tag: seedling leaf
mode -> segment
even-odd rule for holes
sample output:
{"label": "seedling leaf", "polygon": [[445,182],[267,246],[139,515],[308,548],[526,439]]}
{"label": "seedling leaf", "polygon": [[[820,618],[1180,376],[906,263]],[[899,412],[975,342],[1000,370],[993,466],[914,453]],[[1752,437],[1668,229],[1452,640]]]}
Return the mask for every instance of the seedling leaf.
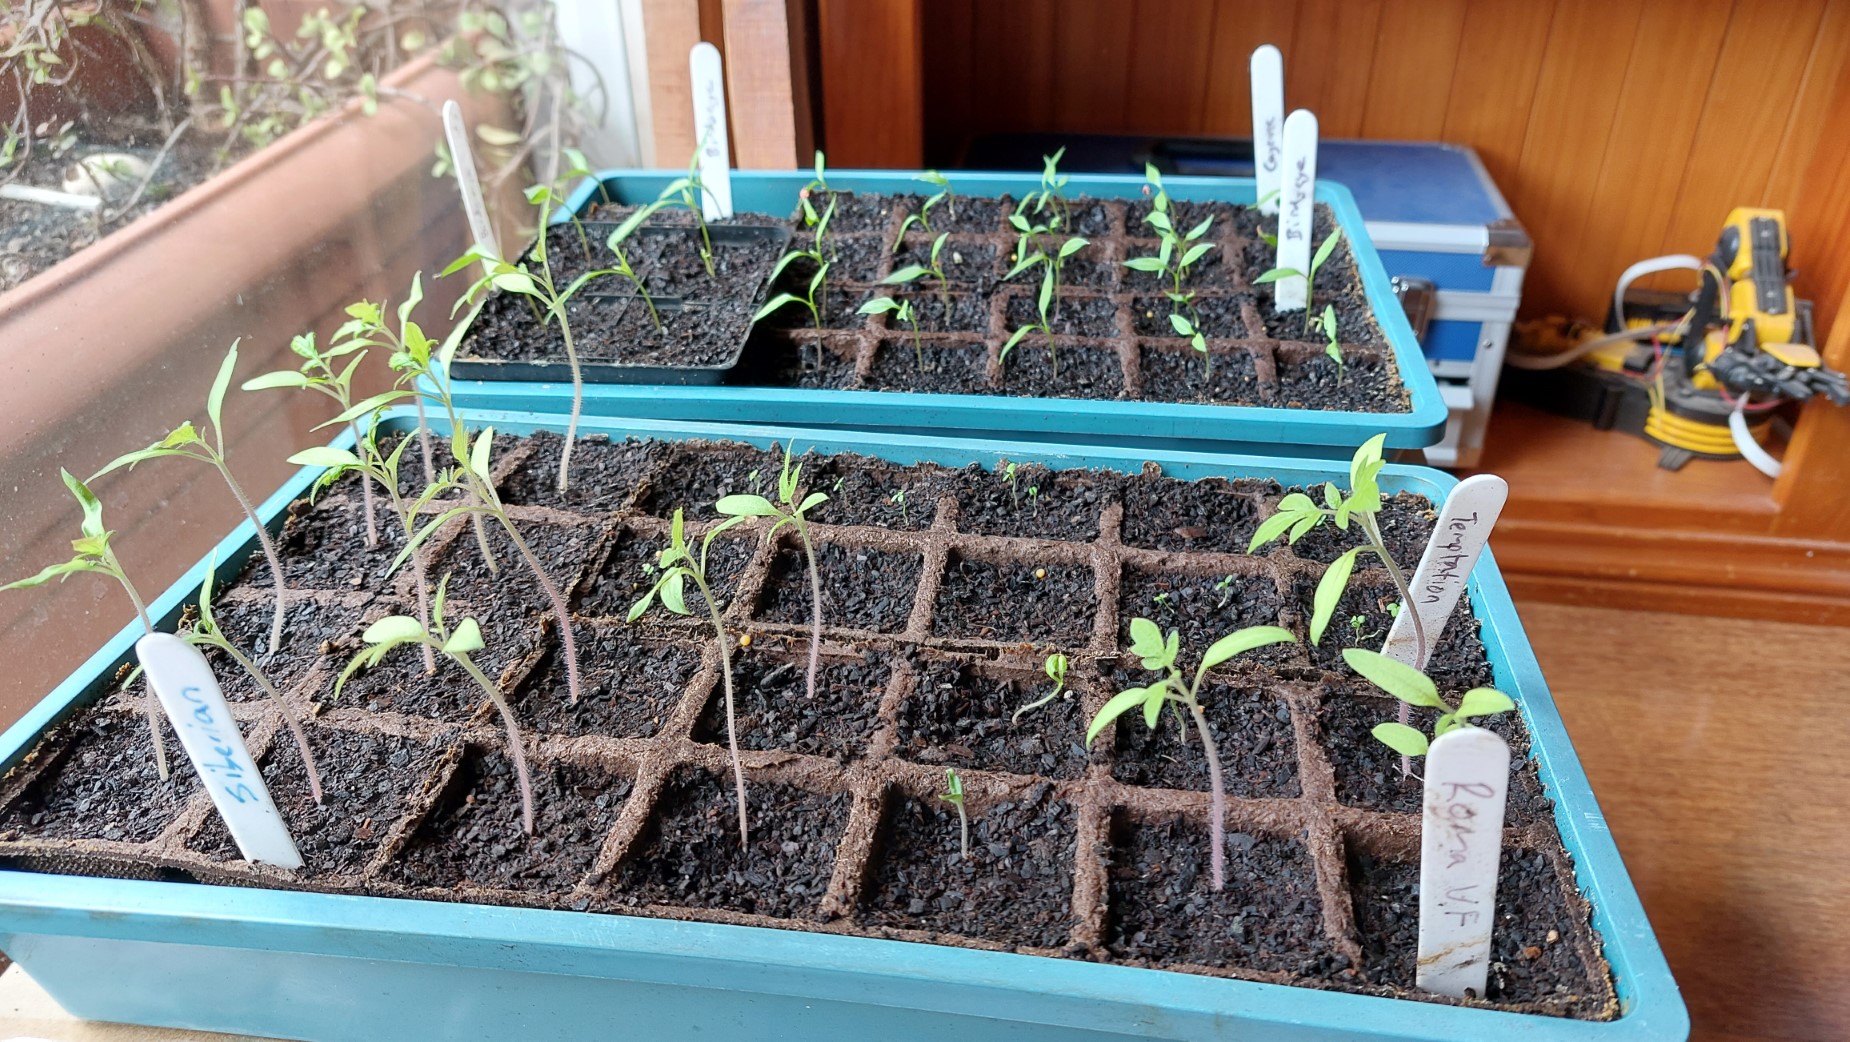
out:
{"label": "seedling leaf", "polygon": [[1417,669],[1389,656],[1364,648],[1348,648],[1343,651],[1344,661],[1359,674],[1384,691],[1410,705],[1446,709],[1433,682]]}
{"label": "seedling leaf", "polygon": [[1379,740],[1404,756],[1424,756],[1430,746],[1424,735],[1412,727],[1394,722],[1385,722],[1375,726],[1371,733]]}
{"label": "seedling leaf", "polygon": [[1493,714],[1513,710],[1516,705],[1509,696],[1493,688],[1475,688],[1468,691],[1461,700],[1456,716],[1462,719]]}
{"label": "seedling leaf", "polygon": [[769,517],[777,515],[777,509],[769,500],[760,495],[734,494],[720,498],[715,504],[715,510],[722,514],[747,517]]}
{"label": "seedling leaf", "polygon": [[1253,626],[1231,633],[1214,642],[1205,653],[1200,668],[1204,670],[1212,668],[1248,651],[1274,644],[1297,641],[1297,637],[1291,631],[1277,626]]}
{"label": "seedling leaf", "polygon": [[1358,547],[1345,552],[1329,565],[1320,579],[1313,597],[1313,616],[1310,627],[1310,643],[1319,644],[1337,606],[1355,566],[1356,560],[1362,548]]}
{"label": "seedling leaf", "polygon": [[239,339],[234,341],[221,365],[209,392],[207,402],[207,413],[214,430],[222,440],[223,435],[221,418],[223,401],[237,362]]}
{"label": "seedling leaf", "polygon": [[478,623],[472,616],[464,619],[444,643],[441,650],[446,654],[464,654],[482,650],[485,645]]}
{"label": "seedling leaf", "polygon": [[1104,728],[1134,707],[1144,704],[1148,698],[1148,688],[1134,688],[1115,695],[1104,705],[1088,727],[1085,741],[1088,748]]}

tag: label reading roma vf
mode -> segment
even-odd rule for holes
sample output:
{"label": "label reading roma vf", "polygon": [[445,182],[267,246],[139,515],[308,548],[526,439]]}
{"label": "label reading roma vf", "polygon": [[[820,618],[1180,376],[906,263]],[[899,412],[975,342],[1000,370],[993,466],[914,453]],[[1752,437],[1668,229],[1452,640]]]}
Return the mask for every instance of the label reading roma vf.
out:
{"label": "label reading roma vf", "polygon": [[1449,997],[1484,996],[1489,964],[1510,757],[1506,742],[1487,729],[1467,726],[1434,739],[1426,756],[1421,850],[1420,897],[1416,987]]}

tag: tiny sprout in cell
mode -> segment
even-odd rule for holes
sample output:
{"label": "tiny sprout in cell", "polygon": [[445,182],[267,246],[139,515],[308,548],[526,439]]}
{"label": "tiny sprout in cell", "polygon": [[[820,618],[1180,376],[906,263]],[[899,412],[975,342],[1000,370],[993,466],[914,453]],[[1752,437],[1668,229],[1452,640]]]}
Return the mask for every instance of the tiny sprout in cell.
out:
{"label": "tiny sprout in cell", "polygon": [[867,301],[858,309],[858,313],[866,315],[893,314],[896,321],[903,322],[910,328],[917,361],[918,370],[922,373],[926,370],[916,312],[910,300],[898,301],[890,297],[880,297]]}
{"label": "tiny sprout in cell", "polygon": [[946,792],[939,795],[938,799],[954,805],[957,811],[960,825],[960,849],[962,859],[968,861],[970,854],[969,831],[965,793],[962,779],[954,768],[946,768]]}
{"label": "tiny sprout in cell", "polygon": [[1066,691],[1066,680],[1070,665],[1068,657],[1059,653],[1052,653],[1045,659],[1044,671],[1053,684],[1052,689],[1042,697],[1017,709],[1011,717],[1011,725],[1017,722],[1023,714],[1051,703]]}

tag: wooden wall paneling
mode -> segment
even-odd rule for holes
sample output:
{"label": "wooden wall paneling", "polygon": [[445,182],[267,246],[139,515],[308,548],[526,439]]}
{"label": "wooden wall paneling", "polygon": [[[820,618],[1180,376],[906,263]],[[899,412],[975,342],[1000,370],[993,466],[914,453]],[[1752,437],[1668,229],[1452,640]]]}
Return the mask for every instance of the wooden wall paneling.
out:
{"label": "wooden wall paneling", "polygon": [[[1298,14],[1287,4],[1235,4],[1221,0],[1209,3],[1211,28],[1204,36],[1209,48],[1205,57],[1207,73],[1200,85],[1196,128],[1203,134],[1251,136],[1250,55],[1258,46],[1269,43],[1279,48],[1285,58],[1287,85],[1290,81]],[[1288,88],[1285,99],[1286,112],[1301,105]]]}
{"label": "wooden wall paneling", "polygon": [[[1225,74],[1236,52],[1214,45],[1215,0],[1136,0],[1129,47],[1124,124],[1154,134],[1195,134],[1203,131],[1204,102],[1216,78]],[[1246,60],[1239,60],[1241,83],[1245,83]]]}
{"label": "wooden wall paneling", "polygon": [[[1803,408],[1779,478],[1774,483],[1773,496],[1781,508],[1771,524],[1774,534],[1797,539],[1850,539],[1850,457],[1843,449],[1850,441],[1850,409],[1815,399]],[[1850,229],[1850,154],[1842,135],[1832,135],[1829,147],[1821,149],[1820,161],[1835,161],[1837,173],[1831,195],[1837,229]],[[1850,371],[1850,321],[1835,323],[1824,349],[1825,363],[1841,371]],[[1834,305],[1839,314],[1850,305],[1850,284],[1844,284]],[[1839,118],[1850,113],[1850,81],[1846,81],[1838,95],[1846,107],[1838,110]]]}
{"label": "wooden wall paneling", "polygon": [[864,0],[818,0],[817,7],[825,134],[824,145],[833,164],[840,167],[875,166],[918,167],[922,161],[923,129],[923,97],[920,0],[869,3]]}
{"label": "wooden wall paneling", "polygon": [[[1290,47],[1285,50],[1286,109],[1309,108],[1318,113],[1320,135],[1327,138],[1354,137],[1362,134],[1370,70],[1374,61],[1375,41],[1383,10],[1382,0],[1306,0],[1297,6],[1297,16]],[[1223,15],[1238,18],[1247,6],[1227,3]]]}
{"label": "wooden wall paneling", "polygon": [[1814,303],[1818,329],[1832,331],[1845,287],[1850,287],[1850,156],[1850,139],[1843,130],[1850,117],[1850,0],[1830,0],[1792,115],[1792,120],[1771,173],[1765,197],[1769,204],[1787,208],[1792,234],[1792,266],[1796,269],[1795,290]]}
{"label": "wooden wall paneling", "polygon": [[972,113],[977,107],[975,89],[976,49],[981,38],[978,26],[979,9],[970,1],[932,3],[922,27],[922,49],[923,131],[925,136],[924,163],[948,166],[946,157],[953,157],[969,130],[955,114]]}
{"label": "wooden wall paneling", "polygon": [[723,0],[723,30],[728,117],[733,165],[745,169],[786,169],[807,163],[807,157],[798,157],[790,26],[786,0]]}
{"label": "wooden wall paneling", "polygon": [[1051,81],[1055,91],[1054,118],[1058,125],[1078,133],[1105,132],[1125,126],[1127,88],[1132,78],[1128,42],[1132,40],[1138,7],[1120,0],[1069,0],[1060,6],[1052,27],[1056,41]]}
{"label": "wooden wall paneling", "polygon": [[650,100],[654,164],[672,168],[684,166],[697,145],[694,131],[688,58],[690,49],[702,39],[698,0],[641,0]]}
{"label": "wooden wall paneling", "polygon": [[1370,70],[1362,131],[1366,137],[1396,140],[1428,140],[1438,138],[1444,127],[1454,70],[1461,61],[1495,61],[1494,54],[1462,54],[1460,44],[1467,13],[1467,0],[1389,0],[1383,8]]}
{"label": "wooden wall paneling", "polygon": [[1707,97],[1668,229],[1658,252],[1707,252],[1728,212],[1736,206],[1761,204],[1823,14],[1823,0],[1737,0]]}
{"label": "wooden wall paneling", "polygon": [[1054,70],[1057,41],[1055,26],[1062,14],[1054,0],[1015,0],[1002,4],[973,0],[978,12],[975,70],[990,75],[1001,69],[1001,92],[981,94],[967,111],[985,121],[979,125],[993,128],[1000,120],[1021,128],[1054,127],[1056,100]]}
{"label": "wooden wall paneling", "polygon": [[1786,113],[1786,125],[1769,174],[1764,196],[1770,206],[1791,206],[1798,196],[1805,172],[1821,135],[1826,132],[1830,107],[1846,68],[1850,68],[1850,0],[1828,0],[1808,57],[1795,100]]}
{"label": "wooden wall paneling", "polygon": [[1446,141],[1473,143],[1494,180],[1508,188],[1515,180],[1544,50],[1536,43],[1547,39],[1556,7],[1554,0],[1538,0],[1532,3],[1480,3],[1469,6],[1458,45],[1460,56],[1454,67],[1444,122],[1438,137]]}
{"label": "wooden wall paneling", "polygon": [[1639,0],[1561,0],[1551,23],[1521,155],[1519,177],[1504,186],[1514,209],[1531,231],[1537,245],[1524,289],[1527,312],[1572,311],[1574,304],[1564,296],[1565,273],[1581,262],[1579,232],[1584,225],[1624,78],[1623,62],[1612,57],[1611,41],[1632,39],[1642,6]]}
{"label": "wooden wall paneling", "polygon": [[[1583,262],[1558,269],[1562,296],[1584,311],[1595,302],[1608,299],[1619,274],[1632,263],[1667,251],[1661,246],[1672,215],[1669,203],[1678,194],[1701,119],[1702,99],[1714,77],[1735,0],[1647,0],[1625,63],[1625,76],[1581,232],[1563,245],[1578,252]],[[1650,283],[1666,289],[1686,289],[1694,285],[1694,273],[1667,274]],[[1677,252],[1706,253],[1704,242],[1691,242]],[[1711,244],[1719,229],[1719,216],[1706,241]],[[1604,318],[1604,306],[1587,317]]]}

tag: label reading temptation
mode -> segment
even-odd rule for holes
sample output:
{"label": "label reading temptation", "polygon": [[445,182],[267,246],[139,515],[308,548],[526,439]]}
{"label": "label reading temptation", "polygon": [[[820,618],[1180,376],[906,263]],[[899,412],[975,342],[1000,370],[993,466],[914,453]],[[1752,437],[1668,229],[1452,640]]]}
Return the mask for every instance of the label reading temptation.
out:
{"label": "label reading temptation", "polygon": [[[1475,475],[1462,480],[1451,493],[1440,512],[1432,535],[1410,583],[1411,607],[1402,605],[1381,652],[1422,670],[1468,584],[1469,578],[1508,497],[1507,482],[1493,475]],[[1413,623],[1417,616],[1424,639],[1423,649]]]}

